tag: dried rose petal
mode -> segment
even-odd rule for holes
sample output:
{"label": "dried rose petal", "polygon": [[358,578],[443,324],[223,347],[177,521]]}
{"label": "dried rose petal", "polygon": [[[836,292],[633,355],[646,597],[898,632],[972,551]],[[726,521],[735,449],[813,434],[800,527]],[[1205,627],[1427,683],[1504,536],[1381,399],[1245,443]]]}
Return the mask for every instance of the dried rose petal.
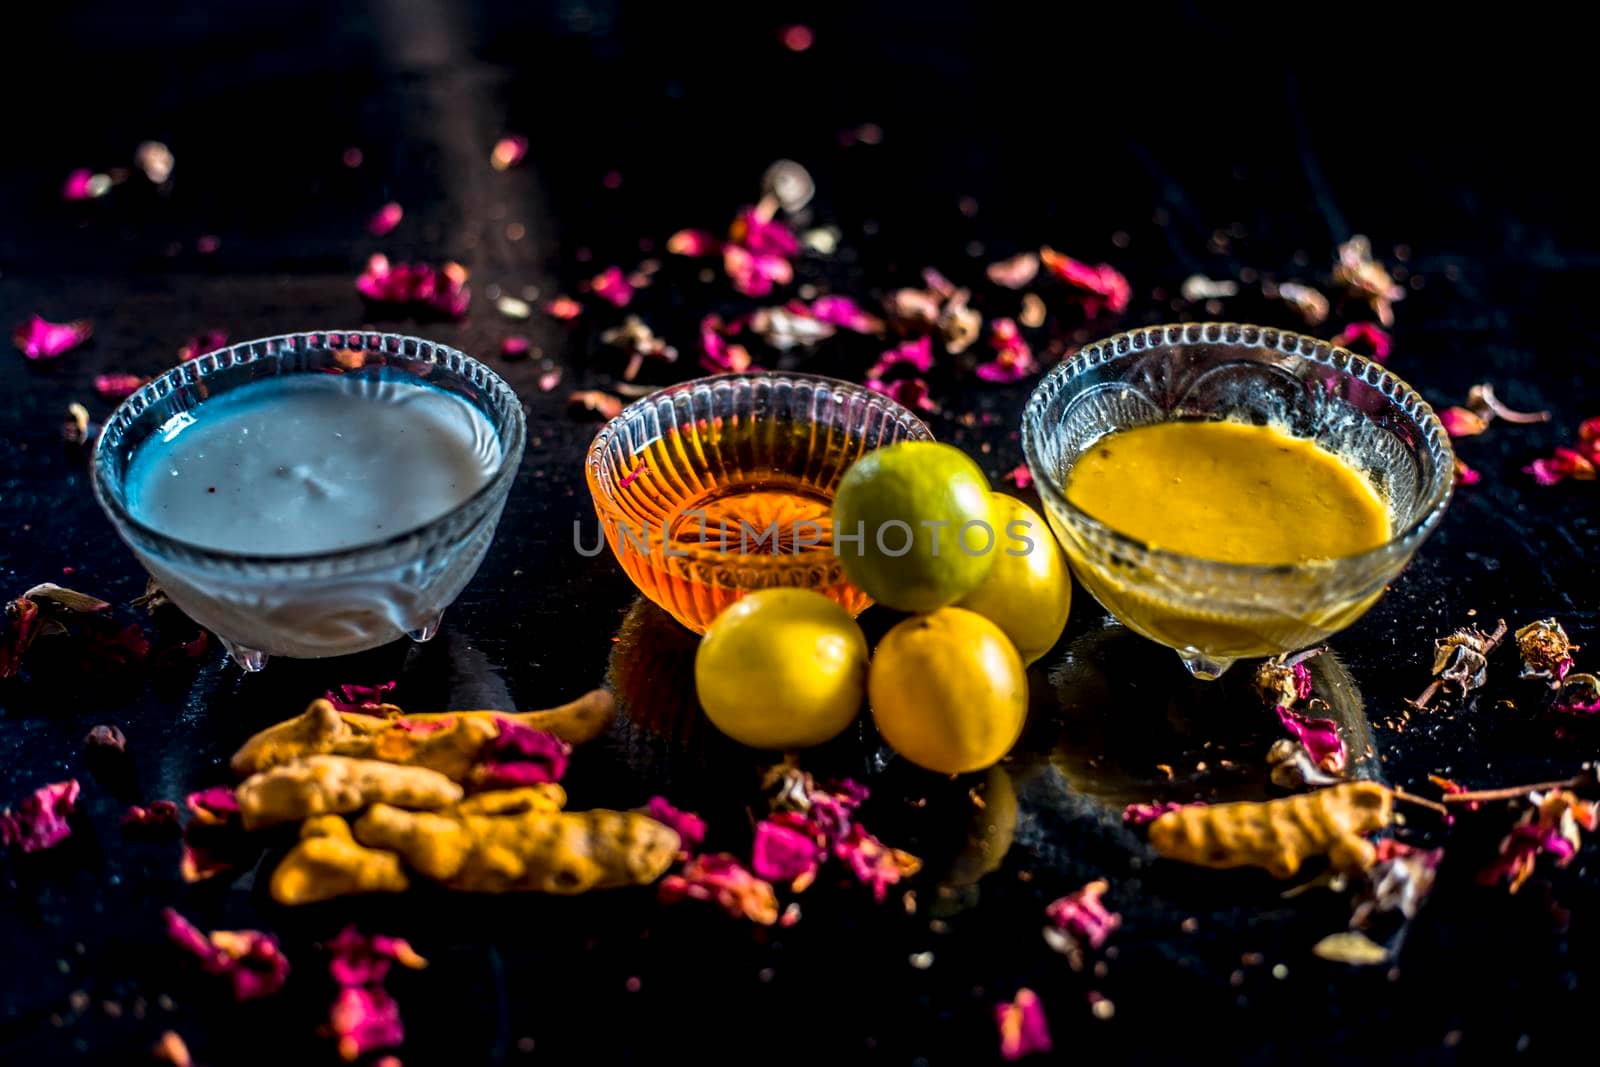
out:
{"label": "dried rose petal", "polygon": [[491,165],[497,171],[505,171],[522,161],[526,156],[529,146],[528,138],[520,135],[509,134],[502,137],[493,147],[491,154]]}
{"label": "dried rose petal", "polygon": [[196,1067],[185,1041],[174,1031],[169,1030],[163,1032],[151,1052],[153,1059],[173,1067]]}
{"label": "dried rose petal", "polygon": [[1122,818],[1126,824],[1134,826],[1144,826],[1154,821],[1166,813],[1197,805],[1174,802],[1133,803],[1128,805],[1123,809]]}
{"label": "dried rose petal", "polygon": [[239,816],[239,804],[234,790],[225,786],[216,786],[188,794],[185,798],[185,806],[197,822],[203,825],[216,826],[227,825]]}
{"label": "dried rose petal", "polygon": [[[1330,304],[1327,297],[1315,288],[1294,282],[1287,282],[1276,287],[1275,295],[1296,310],[1309,326],[1319,326],[1326,320],[1330,312]],[[1266,292],[1269,297],[1273,296],[1273,292]]]}
{"label": "dried rose petal", "polygon": [[780,910],[771,884],[755,876],[734,857],[725,853],[695,856],[678,874],[669,875],[659,884],[658,899],[666,905],[688,898],[715,903],[732,917],[749,919],[761,925],[769,926],[778,922]]}
{"label": "dried rose petal", "polygon": [[374,685],[364,685],[349,683],[340,685],[337,691],[328,691],[323,694],[323,698],[331,703],[338,711],[369,712],[388,704],[387,697],[397,686],[397,681],[392,680],[387,682]]}
{"label": "dried rose petal", "polygon": [[622,412],[623,404],[620,398],[612,394],[597,390],[575,391],[568,396],[569,405],[580,407],[586,411],[606,419],[614,418]]}
{"label": "dried rose petal", "polygon": [[158,141],[145,141],[138,146],[135,153],[135,163],[153,184],[160,185],[167,181],[175,166],[175,157],[167,145]]}
{"label": "dried rose petal", "polygon": [[721,250],[722,244],[712,233],[703,230],[685,229],[675,233],[668,239],[666,247],[669,253],[693,257],[704,256],[714,254]]}
{"label": "dried rose petal", "polygon": [[1566,867],[1582,845],[1580,830],[1594,831],[1600,820],[1600,810],[1594,803],[1582,801],[1569,791],[1556,790],[1546,794],[1532,793],[1528,797],[1532,807],[1502,841],[1498,859],[1478,875],[1478,882],[1491,885],[1509,879],[1509,892],[1514,893],[1532,876],[1539,854],[1552,854],[1558,867]]}
{"label": "dried rose petal", "polygon": [[133,805],[128,808],[120,820],[122,826],[128,828],[138,828],[147,832],[176,833],[181,829],[180,814],[177,804],[169,800],[153,801],[148,807]]}
{"label": "dried rose petal", "polygon": [[1393,342],[1387,331],[1372,323],[1359,322],[1350,324],[1331,340],[1337,346],[1349,348],[1358,343],[1365,345],[1370,349],[1372,359],[1376,362],[1383,363],[1392,352]]}
{"label": "dried rose petal", "polygon": [[368,230],[374,237],[382,237],[387,235],[397,228],[402,220],[404,212],[402,206],[397,202],[389,202],[384,205],[373,215],[368,224]]}
{"label": "dried rose petal", "polygon": [[929,388],[927,382],[920,378],[906,378],[888,382],[872,377],[865,383],[868,389],[885,395],[899,404],[909,409],[930,412],[937,410],[937,406],[929,396]]}
{"label": "dried rose petal", "polygon": [[622,325],[605,331],[600,339],[603,344],[621,348],[630,353],[630,360],[622,375],[625,381],[633,381],[648,358],[669,363],[676,362],[678,355],[677,349],[655,335],[654,331],[637,315],[629,315]]}
{"label": "dried rose petal", "polygon": [[922,375],[932,371],[933,361],[930,336],[924,336],[905,342],[883,353],[877,362],[866,372],[868,380],[882,378],[893,366],[906,363]]}
{"label": "dried rose petal", "polygon": [[1469,409],[1457,406],[1453,406],[1439,413],[1440,420],[1448,435],[1454,438],[1459,438],[1480,435],[1488,429],[1489,421],[1482,415]]}
{"label": "dried rose petal", "polygon": [[13,342],[27,359],[35,360],[56,358],[87,340],[93,334],[93,323],[89,320],[76,320],[64,323],[52,323],[35,314],[31,316],[14,331]]}
{"label": "dried rose petal", "polygon": [[1000,1037],[1000,1053],[1006,1061],[1015,1061],[1032,1054],[1050,1052],[1052,1047],[1047,1021],[1037,995],[1027,988],[1018,989],[1013,1001],[995,1005],[995,1017]]}
{"label": "dried rose petal", "polygon": [[974,369],[977,376],[986,381],[1001,383],[1015,382],[1036,372],[1039,368],[1033,357],[1031,348],[1022,336],[1016,322],[1005,317],[992,321],[990,343],[997,353],[996,359],[979,365]]}
{"label": "dried rose petal", "polygon": [[564,296],[559,296],[544,303],[544,311],[557,320],[567,321],[575,318],[582,313],[582,306],[574,299]]}
{"label": "dried rose petal", "polygon": [[1596,465],[1590,458],[1572,449],[1557,447],[1551,457],[1536,459],[1523,470],[1532,475],[1541,486],[1552,486],[1568,478],[1579,480],[1593,480],[1596,476]]}
{"label": "dried rose petal", "polygon": [[1024,462],[1008,472],[1004,475],[1004,480],[1020,490],[1025,490],[1031,487],[1034,481],[1031,471]]}
{"label": "dried rose petal", "polygon": [[590,281],[590,289],[593,294],[617,307],[626,306],[633,298],[634,288],[620,268],[614,266],[607,269]]}
{"label": "dried rose petal", "polygon": [[369,260],[365,271],[356,279],[356,287],[363,297],[374,303],[391,305],[398,309],[435,313],[451,318],[462,318],[470,303],[470,291],[466,286],[468,271],[458,263],[447,262],[436,269],[426,264],[393,264],[382,254],[374,254]]}
{"label": "dried rose petal", "polygon": [[404,1042],[404,1031],[397,1003],[384,989],[348,986],[341,989],[330,1009],[329,1033],[337,1039],[337,1050],[343,1061],[352,1062],[374,1050],[397,1047]]}
{"label": "dried rose petal", "polygon": [[549,732],[534,729],[512,719],[496,716],[499,734],[484,747],[479,762],[471,771],[472,784],[482,789],[509,788],[560,781],[565,773],[572,747]]}
{"label": "dried rose petal", "polygon": [[178,351],[180,360],[187,361],[225,347],[228,341],[228,334],[221,330],[208,330],[187,341]]}
{"label": "dried rose petal", "polygon": [[1040,267],[1040,258],[1033,252],[1024,252],[1005,260],[993,263],[988,266],[986,272],[988,278],[993,283],[1009,289],[1022,289],[1033,281],[1037,275]]}
{"label": "dried rose petal", "polygon": [[528,338],[518,335],[513,335],[502,339],[500,352],[503,359],[510,360],[519,360],[527,357],[531,350],[531,343]]}
{"label": "dried rose petal", "polygon": [[341,985],[374,985],[383,983],[393,964],[397,962],[410,969],[421,969],[427,966],[427,960],[417,954],[406,940],[385,935],[364,935],[353,925],[347,927],[325,946],[331,957],[329,967],[331,977]]}
{"label": "dried rose petal", "polygon": [[551,392],[559,385],[563,374],[562,368],[556,367],[542,374],[538,380],[537,385],[541,392]]}
{"label": "dried rose petal", "polygon": [[103,399],[114,400],[125,398],[141,388],[149,379],[145,377],[129,373],[98,374],[93,381],[95,392]]}
{"label": "dried rose petal", "polygon": [[169,941],[195,958],[206,973],[230,978],[236,1000],[243,1001],[260,998],[277,992],[288,978],[289,964],[274,936],[257,930],[215,930],[206,936],[171,907],[162,911]]}
{"label": "dried rose petal", "polygon": [[724,269],[735,289],[743,295],[759,297],[770,294],[775,285],[788,285],[793,279],[793,268],[787,259],[779,255],[754,253],[737,244],[729,244],[724,249]]}
{"label": "dried rose petal", "polygon": [[1036,293],[1024,293],[1022,308],[1018,315],[1018,321],[1025,327],[1036,329],[1044,325],[1048,316],[1048,310],[1043,300]]}
{"label": "dried rose petal", "polygon": [[861,334],[880,334],[884,328],[884,322],[879,318],[870,314],[851,298],[846,296],[830,295],[817,298],[810,306],[810,314],[820,321]]}
{"label": "dried rose petal", "polygon": [[1516,630],[1514,635],[1523,663],[1521,678],[1539,678],[1547,680],[1552,688],[1556,688],[1570,671],[1574,663],[1572,653],[1578,650],[1579,646],[1573,645],[1561,624],[1553,617],[1530,623]]}
{"label": "dried rose petal", "polygon": [[798,883],[791,887],[798,889],[810,884],[815,878],[822,855],[814,831],[808,834],[805,830],[767,818],[757,824],[753,843],[751,868],[756,876],[771,882]]}
{"label": "dried rose petal", "polygon": [[1110,886],[1105,880],[1098,880],[1089,883],[1076,891],[1056,899],[1046,907],[1046,916],[1055,928],[1092,949],[1099,949],[1114,930],[1122,924],[1120,915],[1107,909],[1100,899]]}
{"label": "dried rose petal", "polygon": [[1592,715],[1600,711],[1600,678],[1588,673],[1571,673],[1563,680],[1553,705],[1557,711],[1569,714]]}
{"label": "dried rose petal", "polygon": [[850,826],[848,832],[833,841],[834,856],[845,862],[857,879],[872,888],[875,900],[881,902],[885,899],[888,888],[921,869],[921,859],[902,850],[887,847],[857,823]]}
{"label": "dried rose petal", "polygon": [[798,240],[785,224],[774,219],[771,214],[760,207],[742,209],[736,216],[729,229],[729,240],[758,256],[790,257],[800,252]]}
{"label": "dried rose petal", "polygon": [[42,786],[20,800],[15,807],[0,811],[0,846],[16,847],[23,852],[33,852],[53,848],[72,834],[68,819],[73,813],[81,787],[75,778]]}
{"label": "dried rose petal", "polygon": [[113,184],[110,175],[94,172],[84,168],[71,171],[63,183],[62,194],[63,199],[69,201],[79,201],[99,198],[109,192]]}
{"label": "dried rose petal", "polygon": [[678,834],[682,853],[688,855],[697,851],[704,839],[707,825],[699,815],[676,808],[662,796],[653,796],[643,810],[646,815],[672,829]]}
{"label": "dried rose petal", "polygon": [[1041,262],[1052,275],[1068,284],[1092,294],[1099,299],[1086,302],[1091,315],[1097,313],[1099,301],[1103,301],[1106,309],[1115,315],[1125,311],[1131,301],[1132,289],[1126,278],[1108,264],[1089,265],[1057,252],[1047,246],[1040,250]]}
{"label": "dried rose petal", "polygon": [[41,615],[38,604],[24,596],[5,604],[0,630],[0,679],[15,677],[20,669],[22,657],[39,634],[42,622],[46,621],[46,617]]}
{"label": "dried rose petal", "polygon": [[1305,749],[1317,767],[1330,773],[1340,773],[1345,767],[1347,758],[1346,747],[1338,731],[1337,723],[1331,719],[1306,717],[1286,707],[1278,706],[1275,711],[1283,726]]}
{"label": "dried rose petal", "polygon": [[102,749],[110,749],[119,752],[125,751],[127,742],[125,735],[117,726],[109,724],[101,724],[93,727],[85,737],[84,743],[91,748]]}
{"label": "dried rose petal", "polygon": [[1393,303],[1405,298],[1406,288],[1397,284],[1384,266],[1372,259],[1370,242],[1365,236],[1357,235],[1339,246],[1337,263],[1333,273],[1334,280],[1353,294],[1367,301],[1376,313],[1381,324],[1386,327],[1393,326]]}
{"label": "dried rose petal", "polygon": [[728,337],[738,333],[742,326],[737,323],[726,327],[719,315],[711,314],[702,319],[700,325],[700,336],[702,348],[701,366],[709,371],[742,373],[753,368],[750,355],[742,345],[730,343]]}

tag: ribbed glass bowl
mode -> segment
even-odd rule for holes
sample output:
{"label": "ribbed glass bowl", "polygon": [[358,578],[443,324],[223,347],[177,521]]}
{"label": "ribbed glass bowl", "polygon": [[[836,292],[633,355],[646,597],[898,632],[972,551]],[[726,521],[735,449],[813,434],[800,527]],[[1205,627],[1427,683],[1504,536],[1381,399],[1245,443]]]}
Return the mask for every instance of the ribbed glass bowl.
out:
{"label": "ribbed glass bowl", "polygon": [[765,372],[707,377],[664,389],[630,405],[597,434],[586,457],[587,480],[607,543],[639,590],[696,633],[703,633],[717,614],[747,592],[774,587],[809,588],[829,596],[855,615],[871,603],[868,597],[848,581],[834,552],[830,514],[834,492],[846,469],[866,452],[902,440],[932,440],[928,426],[902,406],[863,387],[819,376]]}
{"label": "ribbed glass bowl", "polygon": [[[414,337],[357,331],[317,331],[247,341],[186,361],[137,390],[109,417],[90,462],[95,495],[122,538],[175,604],[222,640],[236,662],[247,670],[260,670],[269,655],[318,659],[366,650],[405,635],[424,641],[434,634],[442,614],[477,571],[493,536],[524,449],[525,421],[520,402],[508,384],[481,363],[452,348]],[[250,555],[189,544],[142,524],[128,509],[126,476],[142,443],[211,398],[264,379],[303,374],[339,374],[372,378],[395,375],[448,392],[481,412],[497,436],[501,457],[499,468],[476,494],[434,521],[380,541],[313,555]]]}
{"label": "ribbed glass bowl", "polygon": [[[1432,409],[1408,384],[1375,362],[1322,341],[1285,331],[1238,324],[1203,323],[1160,326],[1126,332],[1088,346],[1047,374],[1026,404],[1022,429],[1023,447],[1047,514],[1077,577],[1102,605],[1132,630],[1175,649],[1196,678],[1215,678],[1237,659],[1271,655],[1312,645],[1347,627],[1369,609],[1439,522],[1453,493],[1454,459],[1447,435]],[[1066,484],[1076,460],[1106,434],[1164,420],[1228,420],[1278,425],[1339,455],[1366,476],[1390,507],[1391,540],[1359,555],[1292,565],[1257,566],[1216,562],[1156,549],[1106,526],[1067,501]]]}

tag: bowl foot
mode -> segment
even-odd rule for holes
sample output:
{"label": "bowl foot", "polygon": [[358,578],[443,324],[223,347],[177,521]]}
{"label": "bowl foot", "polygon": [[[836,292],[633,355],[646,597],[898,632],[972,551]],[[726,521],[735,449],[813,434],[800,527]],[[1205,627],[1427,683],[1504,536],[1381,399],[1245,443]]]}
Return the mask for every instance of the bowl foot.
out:
{"label": "bowl foot", "polygon": [[430,641],[437,633],[442,622],[443,613],[439,612],[424,622],[421,626],[406,631],[406,636],[416,643],[424,643]]}
{"label": "bowl foot", "polygon": [[1217,679],[1236,661],[1232,658],[1221,658],[1208,656],[1191,646],[1176,650],[1184,666],[1194,678],[1204,681],[1212,681]]}
{"label": "bowl foot", "polygon": [[247,673],[253,673],[261,671],[267,663],[268,655],[262,651],[237,644],[225,638],[221,638],[223,644],[232,660]]}

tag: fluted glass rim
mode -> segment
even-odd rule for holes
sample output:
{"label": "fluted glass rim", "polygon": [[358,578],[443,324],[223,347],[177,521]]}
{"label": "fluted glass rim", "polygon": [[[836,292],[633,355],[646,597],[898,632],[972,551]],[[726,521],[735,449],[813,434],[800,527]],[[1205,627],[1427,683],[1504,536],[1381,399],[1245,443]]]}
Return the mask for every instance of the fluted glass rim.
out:
{"label": "fluted glass rim", "polygon": [[[356,329],[328,329],[278,334],[224,346],[180,363],[134,391],[108,416],[97,438],[90,462],[91,485],[96,499],[126,541],[134,547],[169,560],[263,577],[316,577],[362,570],[412,558],[435,545],[466,533],[497,508],[508,493],[521,464],[526,438],[526,416],[515,390],[486,364],[451,346],[411,335]],[[434,366],[440,374],[463,381],[476,372],[489,395],[484,402],[502,405],[509,415],[499,468],[473,495],[435,519],[379,539],[324,552],[292,554],[243,553],[201,545],[158,531],[131,515],[120,496],[105,486],[108,449],[116,446],[146,410],[175,391],[195,389],[214,376],[237,367],[266,360],[281,361],[294,353],[319,350],[372,352]]]}
{"label": "fluted glass rim", "polygon": [[[801,372],[761,370],[710,375],[667,386],[631,402],[603,426],[591,442],[585,460],[588,484],[596,506],[614,519],[621,520],[613,486],[604,469],[603,457],[613,438],[661,401],[710,390],[720,384],[751,384],[760,382],[825,387],[836,396],[859,399],[869,408],[877,408],[908,431],[903,440],[935,440],[931,429],[915,413],[888,396],[852,382],[828,376]],[[672,553],[688,563],[737,567],[760,571],[782,571],[814,565],[801,554],[735,554],[705,546],[688,546]]]}
{"label": "fluted glass rim", "polygon": [[[1035,387],[1024,409],[1021,432],[1025,460],[1041,495],[1058,515],[1091,533],[1098,547],[1124,552],[1174,570],[1205,569],[1245,579],[1283,577],[1315,571],[1354,570],[1413,552],[1439,523],[1454,493],[1454,453],[1448,435],[1434,410],[1411,385],[1376,361],[1324,340],[1287,330],[1236,323],[1167,323],[1125,331],[1087,345],[1051,370]],[[1418,427],[1428,445],[1442,454],[1417,517],[1382,544],[1358,553],[1322,560],[1283,564],[1242,564],[1209,559],[1160,548],[1111,527],[1073,505],[1039,457],[1046,409],[1084,373],[1118,361],[1172,346],[1210,344],[1265,350],[1333,370],[1344,380],[1354,380],[1382,391]]]}

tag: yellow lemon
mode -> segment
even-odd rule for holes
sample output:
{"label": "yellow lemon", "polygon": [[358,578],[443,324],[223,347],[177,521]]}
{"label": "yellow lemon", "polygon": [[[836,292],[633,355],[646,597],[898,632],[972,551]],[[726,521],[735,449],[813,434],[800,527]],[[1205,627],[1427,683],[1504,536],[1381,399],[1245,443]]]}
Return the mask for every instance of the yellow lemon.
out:
{"label": "yellow lemon", "polygon": [[863,698],[869,649],[863,632],[845,610],[825,596],[809,590],[782,588],[758,591],[741,598],[717,616],[701,640],[695,658],[696,688],[702,708],[715,726],[734,740],[758,749],[791,749],[817,745],[841,733],[856,717]]}
{"label": "yellow lemon", "polygon": [[1032,664],[1053,647],[1065,626],[1070,609],[1072,585],[1066,558],[1045,520],[1024,503],[997,492],[993,496],[997,540],[993,567],[980,585],[956,603],[997,624],[1015,644],[1025,664]]}
{"label": "yellow lemon", "polygon": [[995,527],[988,480],[976,463],[954,446],[927,441],[903,441],[865,454],[846,471],[835,493],[832,514],[835,550],[849,579],[879,603],[902,612],[926,612],[953,603],[980,583],[994,561],[1001,534]]}
{"label": "yellow lemon", "polygon": [[983,769],[999,761],[1019,738],[1026,716],[1027,686],[1024,665],[1015,647],[999,627],[976,613],[960,608],[945,608],[902,621],[886,634],[873,655],[868,675],[868,693],[874,720],[885,741],[902,756],[920,766],[941,773],[954,774]]}

